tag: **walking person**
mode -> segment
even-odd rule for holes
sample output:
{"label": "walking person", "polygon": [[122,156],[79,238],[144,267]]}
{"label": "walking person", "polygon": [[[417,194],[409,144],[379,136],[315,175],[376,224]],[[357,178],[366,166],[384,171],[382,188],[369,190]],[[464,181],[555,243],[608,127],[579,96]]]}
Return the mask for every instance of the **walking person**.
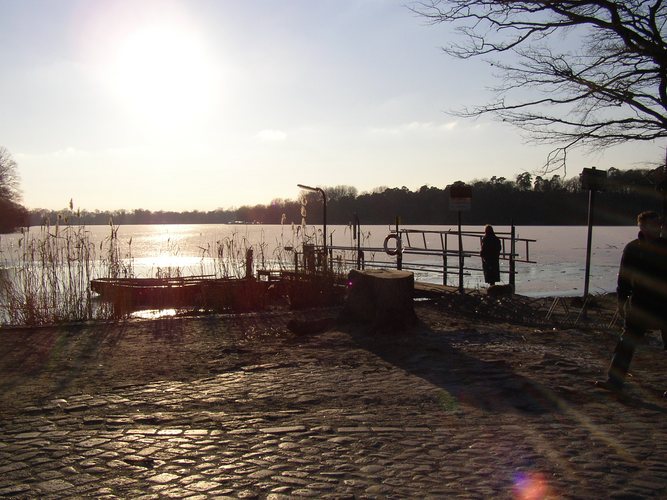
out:
{"label": "walking person", "polygon": [[627,244],[623,251],[618,276],[617,294],[619,309],[625,312],[625,322],[623,331],[614,351],[608,372],[607,381],[596,381],[596,387],[617,392],[622,389],[635,349],[648,330],[658,329],[662,332],[663,347],[667,350],[667,240],[660,236],[661,226],[661,218],[657,212],[646,211],[639,214],[637,218],[639,230],[638,238]]}
{"label": "walking person", "polygon": [[485,225],[485,235],[482,237],[480,254],[482,261],[482,265],[485,282],[492,286],[496,283],[500,281],[499,259],[501,251],[501,243],[499,239],[496,235],[491,225]]}

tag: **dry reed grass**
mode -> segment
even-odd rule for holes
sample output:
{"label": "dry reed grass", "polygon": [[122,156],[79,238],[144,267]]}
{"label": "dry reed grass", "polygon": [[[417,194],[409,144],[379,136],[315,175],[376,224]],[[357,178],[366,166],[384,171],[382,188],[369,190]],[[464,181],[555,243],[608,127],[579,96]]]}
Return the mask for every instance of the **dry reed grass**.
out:
{"label": "dry reed grass", "polygon": [[[16,244],[4,249],[7,254],[0,256],[0,326],[31,326],[114,318],[114,314],[110,305],[100,301],[90,288],[90,281],[97,278],[135,278],[134,258],[132,254],[132,239],[123,244],[118,236],[119,227],[110,222],[108,236],[97,245],[91,241],[90,233],[85,226],[76,223],[76,218],[59,217],[54,226],[47,222],[36,230],[24,229]],[[284,225],[279,238],[270,245],[265,239],[263,230],[259,241],[252,242],[238,232],[200,248],[198,274],[218,278],[241,278],[245,276],[249,251],[252,251],[252,271],[254,275],[259,270],[293,271],[299,265],[299,249],[305,244],[322,245],[322,231],[304,225]],[[150,274],[157,278],[179,277],[184,275],[184,269],[176,266],[152,268]],[[339,255],[331,262],[331,270],[336,274],[346,273],[346,256]],[[168,251],[177,256],[180,249],[173,244]]]}
{"label": "dry reed grass", "polygon": [[10,262],[0,279],[0,315],[3,324],[30,326],[108,318],[110,313],[106,305],[96,302],[90,288],[90,280],[103,275],[111,277],[131,276],[132,270],[120,250],[117,237],[117,227],[111,224],[110,234],[97,250],[85,226],[73,224],[59,217],[55,225],[47,223],[39,228],[37,234],[29,229],[23,230],[17,244],[5,250],[13,255],[3,256]]}

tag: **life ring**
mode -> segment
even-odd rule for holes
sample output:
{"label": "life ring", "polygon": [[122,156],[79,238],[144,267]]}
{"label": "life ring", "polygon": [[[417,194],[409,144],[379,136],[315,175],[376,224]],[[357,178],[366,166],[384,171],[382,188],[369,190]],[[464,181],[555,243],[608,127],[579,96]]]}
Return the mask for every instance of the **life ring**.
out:
{"label": "life ring", "polygon": [[[384,250],[388,255],[393,256],[397,255],[399,253],[401,245],[401,241],[397,234],[391,234],[387,235],[385,239],[383,244]],[[396,241],[396,247],[391,250],[388,246],[388,242],[393,239],[397,240]]]}

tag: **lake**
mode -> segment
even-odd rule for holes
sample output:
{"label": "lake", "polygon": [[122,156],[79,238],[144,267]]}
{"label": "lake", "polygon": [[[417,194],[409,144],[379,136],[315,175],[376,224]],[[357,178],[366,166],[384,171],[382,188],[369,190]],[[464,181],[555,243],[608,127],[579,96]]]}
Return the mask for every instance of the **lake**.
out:
{"label": "lake", "polygon": [[[271,267],[279,260],[290,262],[291,256],[284,248],[292,246],[299,248],[304,236],[300,228],[287,225],[139,225],[118,227],[117,236],[121,255],[131,260],[136,276],[154,276],[157,272],[176,269],[183,275],[214,273],[215,254],[221,246],[217,243],[224,241],[225,257],[242,261],[245,247],[251,245],[255,248],[255,264]],[[587,228],[583,226],[525,226],[516,228],[516,237],[535,240],[529,247],[529,258],[536,263],[517,263],[516,288],[517,293],[533,296],[578,295],[583,293],[585,268]],[[590,293],[610,292],[615,290],[618,267],[623,247],[627,242],[636,237],[637,230],[634,226],[611,227],[594,227],[592,243]],[[361,226],[363,246],[376,249],[365,253],[366,262],[386,261],[393,266],[396,259],[382,251],[384,240],[393,226]],[[0,239],[0,266],[11,267],[21,234],[3,235]],[[349,226],[333,225],[327,228],[333,245],[354,247],[353,232]],[[98,246],[110,235],[110,226],[87,226],[85,229],[91,241]],[[442,264],[442,258],[404,255],[404,267],[409,267],[411,263]],[[485,287],[481,271],[472,271],[465,277],[464,285],[469,288]],[[426,270],[415,271],[417,280],[442,284],[442,275]],[[471,237],[464,240],[464,250],[476,254],[479,250],[479,238]],[[401,228],[419,228],[431,231],[456,231],[456,226],[403,226]],[[321,226],[307,226],[306,238],[317,238],[321,243]],[[438,236],[430,234],[426,241],[429,248],[439,247]],[[466,261],[466,267],[479,268],[479,259],[470,256]],[[448,275],[448,285],[458,285],[458,276]],[[463,231],[482,231],[482,226],[464,226]],[[456,238],[450,235],[449,249],[456,249]],[[509,232],[509,227],[495,226],[497,233]],[[451,270],[457,265],[456,258],[450,257],[448,263]],[[31,228],[29,234],[34,237],[39,235],[40,228]],[[523,258],[525,250],[521,244],[516,249]],[[500,269],[507,270],[507,261],[502,261]],[[508,281],[508,274],[502,274],[503,283]]]}

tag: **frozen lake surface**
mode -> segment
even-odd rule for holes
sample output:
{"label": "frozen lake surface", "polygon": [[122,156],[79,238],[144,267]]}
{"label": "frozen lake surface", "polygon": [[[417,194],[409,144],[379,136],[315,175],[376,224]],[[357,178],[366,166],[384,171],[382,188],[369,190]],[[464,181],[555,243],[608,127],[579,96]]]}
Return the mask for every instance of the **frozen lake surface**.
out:
{"label": "frozen lake surface", "polygon": [[[211,262],[218,241],[234,241],[239,249],[249,245],[254,245],[256,263],[263,257],[267,268],[273,259],[286,257],[284,247],[301,245],[301,229],[288,225],[197,225],[149,225],[119,226],[117,234],[121,253],[130,248],[136,274],[140,276],[155,275],[156,269],[179,268],[183,275],[208,273],[211,269]],[[535,296],[558,295],[578,295],[583,293],[585,268],[587,228],[583,226],[524,226],[516,228],[516,237],[537,240],[530,244],[530,259],[537,263],[517,263],[516,293]],[[590,285],[590,293],[610,292],[615,290],[618,267],[623,248],[627,242],[636,237],[637,229],[631,226],[617,227],[595,227],[593,231]],[[391,226],[362,226],[363,246],[381,248]],[[0,264],[11,268],[13,256],[21,234],[3,235],[0,239]],[[349,226],[336,225],[327,227],[334,245],[353,246],[352,231]],[[97,245],[109,237],[109,226],[86,226],[90,240]],[[464,285],[470,288],[485,287],[481,272],[471,272],[465,279]],[[416,272],[416,280],[442,283],[442,275],[425,272]],[[366,260],[385,261],[396,260],[381,251],[366,253]],[[434,231],[456,231],[455,226],[403,226]],[[464,243],[464,249],[475,253],[480,249],[476,238],[468,238]],[[307,234],[318,235],[321,242],[321,226],[307,226]],[[442,264],[442,257],[426,257],[419,261]],[[479,260],[471,257],[465,263],[472,267],[479,267]],[[482,231],[482,226],[463,226],[464,231]],[[509,227],[495,226],[496,233],[509,232]],[[448,284],[454,285],[458,283],[456,275],[449,275]],[[41,229],[32,227],[29,235],[38,236]],[[455,259],[450,257],[448,265],[452,268],[456,266]],[[520,244],[516,250],[523,256],[525,248]],[[439,247],[439,242],[429,242],[429,247]],[[404,262],[408,265],[412,257],[406,255]],[[501,269],[507,270],[507,262],[501,262]],[[502,274],[502,281],[507,283],[508,275]]]}

